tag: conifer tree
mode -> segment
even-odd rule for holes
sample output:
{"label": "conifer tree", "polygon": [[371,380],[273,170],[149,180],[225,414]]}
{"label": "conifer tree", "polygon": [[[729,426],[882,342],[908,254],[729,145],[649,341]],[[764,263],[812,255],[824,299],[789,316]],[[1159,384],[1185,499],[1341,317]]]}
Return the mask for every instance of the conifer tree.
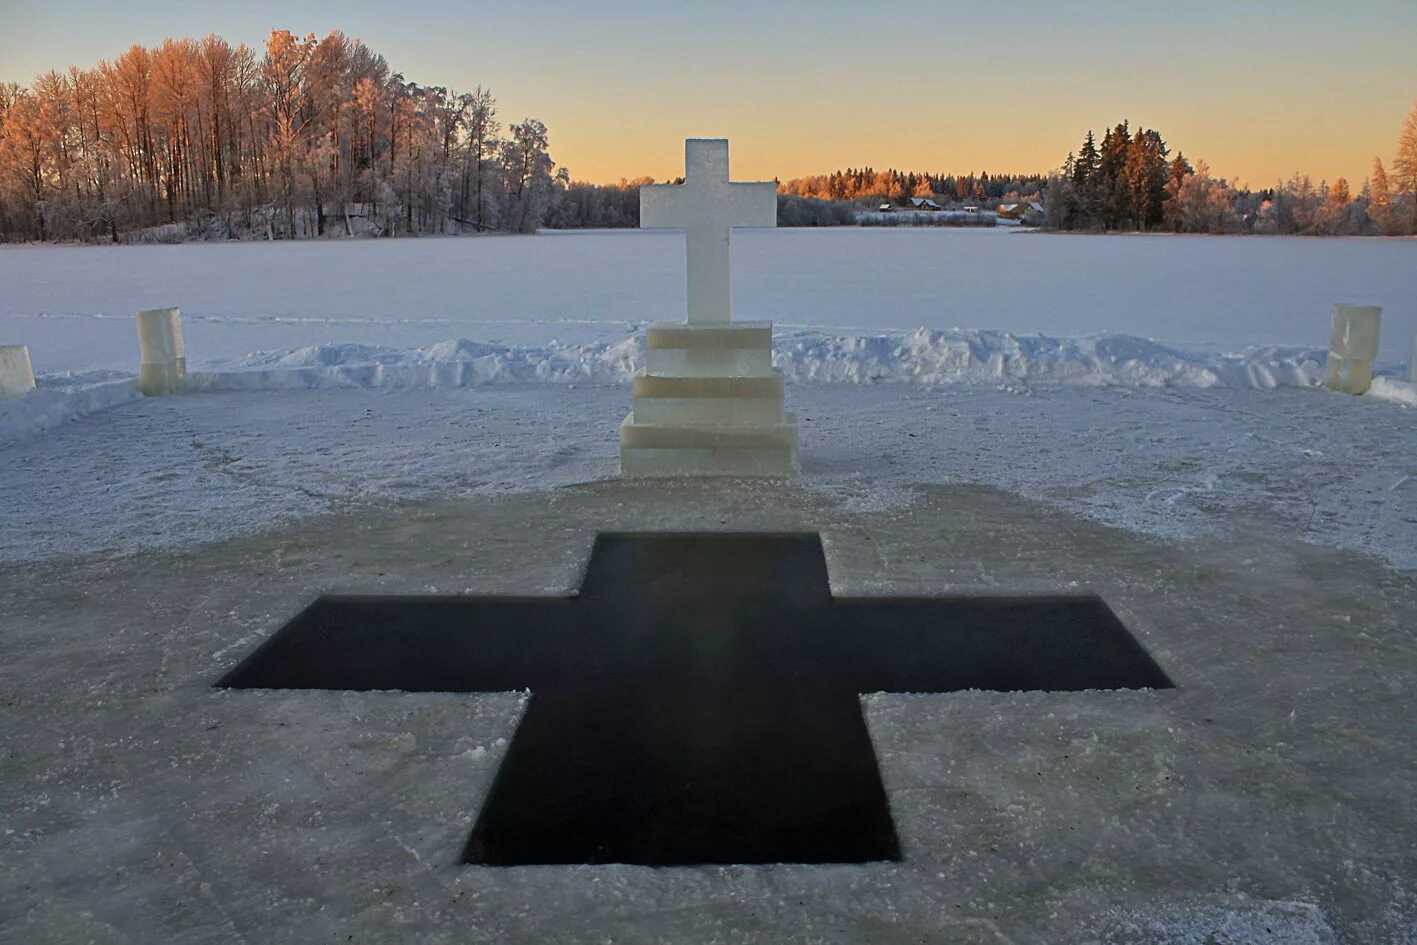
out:
{"label": "conifer tree", "polygon": [[1342,208],[1351,202],[1352,198],[1349,184],[1345,177],[1340,176],[1330,190],[1330,201],[1338,208]]}
{"label": "conifer tree", "polygon": [[1074,183],[1083,186],[1090,185],[1098,171],[1100,157],[1096,145],[1093,131],[1089,128],[1082,146],[1077,154],[1073,167],[1073,177]]}
{"label": "conifer tree", "polygon": [[1179,151],[1170,164],[1168,177],[1170,185],[1177,188],[1187,175],[1194,173],[1194,169],[1185,157],[1183,152]]}
{"label": "conifer tree", "polygon": [[1159,133],[1151,129],[1139,130],[1133,138],[1129,147],[1125,167],[1126,189],[1136,226],[1142,230],[1154,228],[1162,223],[1168,170],[1166,159],[1168,150]]}
{"label": "conifer tree", "polygon": [[1399,231],[1391,203],[1390,183],[1381,159],[1375,156],[1370,189],[1369,216],[1384,235],[1394,235]]}
{"label": "conifer tree", "polygon": [[1125,168],[1131,141],[1128,121],[1124,121],[1106,132],[1100,151],[1099,164],[1099,183],[1100,199],[1103,205],[1102,224],[1106,229],[1120,229],[1133,217],[1129,190],[1125,178]]}

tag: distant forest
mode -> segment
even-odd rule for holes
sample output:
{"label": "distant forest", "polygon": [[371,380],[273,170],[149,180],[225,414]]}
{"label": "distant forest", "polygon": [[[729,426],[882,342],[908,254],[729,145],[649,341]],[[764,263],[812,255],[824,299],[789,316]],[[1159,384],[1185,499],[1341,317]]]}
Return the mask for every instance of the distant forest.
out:
{"label": "distant forest", "polygon": [[[865,168],[844,170],[779,182],[778,226],[836,226],[857,224],[859,211],[887,203],[907,207],[912,197],[930,198],[947,207],[969,203],[991,208],[1000,201],[1039,200],[1047,184],[1047,175],[974,174],[964,175],[934,174]],[[653,178],[641,177],[611,185],[597,185],[578,181],[567,184],[546,216],[546,226],[555,228],[602,227],[633,227],[638,225],[638,186],[655,182]]]}
{"label": "distant forest", "polygon": [[1047,176],[1042,174],[993,174],[987,173],[960,175],[902,172],[893,169],[878,172],[868,167],[794,179],[780,185],[780,192],[800,197],[840,201],[890,202],[903,205],[911,198],[931,198],[942,204],[971,202],[979,205],[1006,200],[1026,200],[1039,195],[1047,184]]}
{"label": "distant forest", "polygon": [[[112,61],[41,74],[29,87],[0,83],[0,240],[113,242],[390,236],[638,225],[638,185],[654,182],[647,176],[604,186],[575,180],[549,156],[549,129],[534,117],[503,127],[492,94],[481,87],[462,92],[411,82],[366,45],[335,30],[321,40],[276,29],[260,51],[219,38],[167,40],[153,49],[135,45]],[[1347,180],[1313,182],[1302,174],[1264,190],[1239,189],[1169,147],[1160,133],[1121,122],[1097,141],[1092,131],[1054,174],[946,174],[851,168],[779,182],[779,226],[853,226],[883,202],[902,207],[924,198],[948,209],[973,204],[988,212],[1001,203],[1043,203],[1048,226],[1059,230],[1396,235],[1417,233],[1417,110],[1416,106],[1400,133],[1391,175],[1375,157],[1372,176],[1355,192]],[[909,215],[877,215],[882,221],[913,222]]]}
{"label": "distant forest", "polygon": [[1212,177],[1207,163],[1198,159],[1194,165],[1178,150],[1173,158],[1160,132],[1150,129],[1132,131],[1125,121],[1106,131],[1100,145],[1089,130],[1080,147],[1047,182],[1047,225],[1060,230],[1327,235],[1417,235],[1417,107],[1415,103],[1400,132],[1391,176],[1380,158],[1374,157],[1372,175],[1356,193],[1345,178],[1315,183],[1306,175],[1297,174],[1269,189],[1236,189],[1224,179]]}

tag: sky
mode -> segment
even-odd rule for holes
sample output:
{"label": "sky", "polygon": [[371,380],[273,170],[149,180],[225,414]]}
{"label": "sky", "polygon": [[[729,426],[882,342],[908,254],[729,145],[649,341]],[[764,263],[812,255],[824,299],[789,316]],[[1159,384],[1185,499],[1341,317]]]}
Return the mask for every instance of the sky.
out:
{"label": "sky", "polygon": [[1389,162],[1404,118],[1417,97],[1417,0],[1198,0],[1166,4],[1144,0],[1002,0],[993,4],[919,0],[862,2],[613,0],[426,0],[404,4],[347,0],[208,2],[204,0],[0,0],[0,80],[27,84],[38,72],[112,58],[132,44],[213,33],[259,47],[273,26],[322,36],[335,28],[364,41],[411,81],[463,90],[479,84],[493,91],[503,122],[536,116],[549,126],[553,157],[579,179],[602,182],[645,175],[663,179],[682,174],[683,137],[731,137],[734,179],[784,179],[851,166],[942,172],[1044,172],[1062,163],[1090,127],[1098,132],[1124,119],[1160,131],[1170,145],[1234,182],[1263,188],[1298,171],[1329,182],[1343,175],[1358,189],[1376,155]]}

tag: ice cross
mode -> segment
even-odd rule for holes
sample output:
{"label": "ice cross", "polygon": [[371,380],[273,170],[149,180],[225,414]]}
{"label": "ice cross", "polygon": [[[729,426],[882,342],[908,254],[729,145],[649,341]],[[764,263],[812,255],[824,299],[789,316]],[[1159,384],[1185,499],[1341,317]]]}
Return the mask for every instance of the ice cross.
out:
{"label": "ice cross", "polygon": [[859,862],[900,859],[900,850],[858,693],[1104,689],[1171,686],[1171,682],[1098,597],[847,599],[833,598],[818,535],[603,534],[597,537],[579,596],[567,598],[426,597],[321,597],[218,682],[223,687],[478,692],[532,689],[532,696],[466,844],[463,862],[491,865],[606,863],[681,865],[706,863]]}
{"label": "ice cross", "polygon": [[731,321],[730,247],[731,231],[733,227],[774,227],[776,223],[776,184],[772,182],[730,182],[729,177],[729,148],[727,139],[687,139],[685,143],[685,182],[681,185],[645,185],[640,188],[640,227],[645,228],[683,228],[686,232],[688,323],[722,323]]}

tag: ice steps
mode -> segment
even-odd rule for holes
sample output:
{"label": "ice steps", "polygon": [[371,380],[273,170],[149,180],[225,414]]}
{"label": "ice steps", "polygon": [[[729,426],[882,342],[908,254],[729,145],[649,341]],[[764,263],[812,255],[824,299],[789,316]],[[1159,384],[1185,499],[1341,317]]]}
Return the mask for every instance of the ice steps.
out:
{"label": "ice steps", "polygon": [[621,471],[624,476],[790,476],[798,470],[798,444],[795,417],[785,411],[783,379],[771,364],[771,324],[767,322],[677,323],[651,325],[646,334],[646,368],[633,384],[634,407],[620,427]]}

